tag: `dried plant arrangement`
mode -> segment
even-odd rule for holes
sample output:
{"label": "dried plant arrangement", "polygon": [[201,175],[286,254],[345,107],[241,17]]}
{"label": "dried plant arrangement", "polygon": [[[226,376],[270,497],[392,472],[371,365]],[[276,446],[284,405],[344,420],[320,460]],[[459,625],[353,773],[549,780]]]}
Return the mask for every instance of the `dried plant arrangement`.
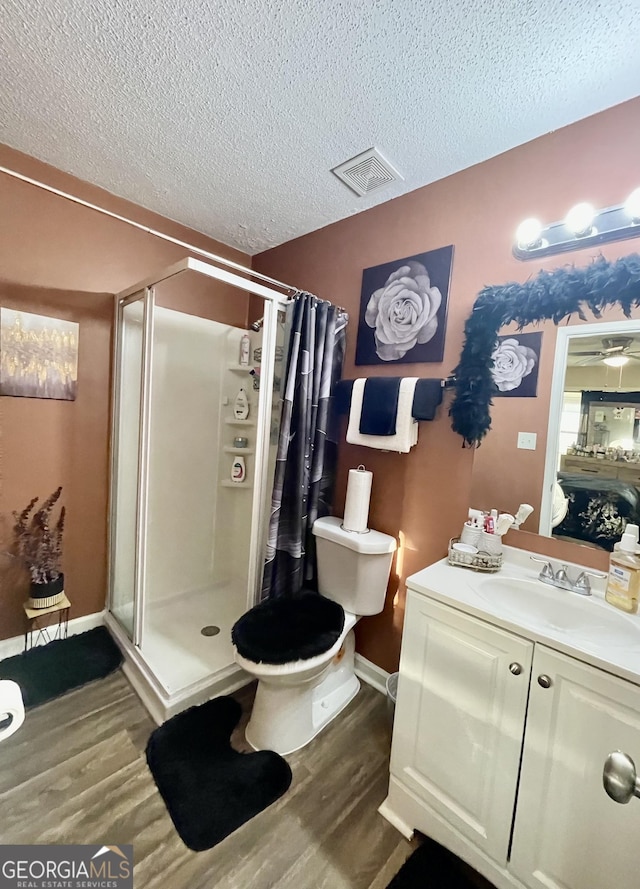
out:
{"label": "dried plant arrangement", "polygon": [[57,582],[56,586],[61,586],[60,581],[62,577],[62,540],[65,518],[65,506],[61,508],[56,524],[52,524],[52,512],[61,495],[62,487],[58,487],[36,512],[32,512],[39,498],[35,496],[22,512],[13,511],[15,521],[14,530],[18,557],[24,562],[30,572],[33,596],[33,586],[53,584]]}

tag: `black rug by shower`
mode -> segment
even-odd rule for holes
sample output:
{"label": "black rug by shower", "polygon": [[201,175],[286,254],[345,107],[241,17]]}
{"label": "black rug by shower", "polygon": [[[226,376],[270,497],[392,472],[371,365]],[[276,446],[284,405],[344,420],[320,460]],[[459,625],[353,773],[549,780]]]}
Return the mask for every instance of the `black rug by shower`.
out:
{"label": "black rug by shower", "polygon": [[58,697],[89,682],[105,677],[119,667],[122,662],[122,654],[106,628],[100,626],[86,632],[63,639],[53,641],[20,654],[0,661],[0,679],[14,680],[20,687],[25,707],[28,709]]}
{"label": "black rug by shower", "polygon": [[405,862],[400,870],[388,885],[386,889],[476,889],[480,886],[493,889],[491,885],[473,871],[452,853],[426,836],[421,845]]}
{"label": "black rug by shower", "polygon": [[194,851],[209,849],[282,796],[290,786],[292,775],[288,762],[272,750],[241,754],[231,747],[230,737],[241,716],[241,705],[232,697],[219,697],[181,713],[166,722],[151,734],[146,750],[147,762],[176,829],[185,844]]}

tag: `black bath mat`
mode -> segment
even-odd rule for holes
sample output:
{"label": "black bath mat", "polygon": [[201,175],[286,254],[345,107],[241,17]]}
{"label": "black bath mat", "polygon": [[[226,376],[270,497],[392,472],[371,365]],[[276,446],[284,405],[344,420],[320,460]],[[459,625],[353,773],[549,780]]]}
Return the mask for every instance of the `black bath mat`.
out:
{"label": "black bath mat", "polygon": [[0,661],[0,679],[14,680],[20,686],[24,703],[27,709],[43,703],[94,680],[103,678],[119,667],[122,661],[122,654],[106,628],[101,625],[84,633],[53,641],[20,654]]}
{"label": "black bath mat", "polygon": [[230,735],[240,719],[241,706],[234,698],[218,697],[200,706],[192,707],[169,720],[151,734],[146,750],[147,762],[176,829],[185,844],[194,851],[209,849],[282,796],[290,786],[292,776],[290,767],[285,760],[272,750],[241,754],[231,748]]}
{"label": "black bath mat", "polygon": [[480,886],[484,886],[488,889],[494,888],[477,874],[473,881],[468,874],[472,871],[453,854],[437,843],[429,838],[425,838],[420,846],[405,862],[400,870],[388,885],[386,889],[476,889]]}

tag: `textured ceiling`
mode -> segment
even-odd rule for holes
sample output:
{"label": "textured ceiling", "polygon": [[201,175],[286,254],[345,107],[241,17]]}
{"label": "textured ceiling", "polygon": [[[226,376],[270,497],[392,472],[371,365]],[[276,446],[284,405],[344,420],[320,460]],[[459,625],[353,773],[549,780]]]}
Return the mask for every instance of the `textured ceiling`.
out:
{"label": "textured ceiling", "polygon": [[[294,0],[3,0],[0,12],[0,141],[252,254],[392,198],[634,96],[640,83],[638,0]],[[328,170],[375,144],[403,174],[406,179],[364,199],[351,194]]]}

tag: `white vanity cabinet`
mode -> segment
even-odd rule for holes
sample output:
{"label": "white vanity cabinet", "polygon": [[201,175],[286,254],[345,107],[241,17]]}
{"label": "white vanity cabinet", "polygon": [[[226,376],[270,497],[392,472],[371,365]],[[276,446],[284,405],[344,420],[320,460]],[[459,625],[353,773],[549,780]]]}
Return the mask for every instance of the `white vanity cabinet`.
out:
{"label": "white vanity cabinet", "polygon": [[617,750],[625,751],[640,767],[640,689],[633,684],[543,646],[536,646],[534,659],[510,865],[510,869],[526,886],[539,889],[636,889],[640,884],[640,799],[632,798],[628,804],[617,803],[608,796],[603,786],[603,768],[608,755]]}
{"label": "white vanity cabinet", "polygon": [[391,774],[496,861],[506,861],[516,792],[533,649],[533,643],[408,590],[391,761]]}
{"label": "white vanity cabinet", "polygon": [[640,687],[533,640],[452,607],[409,588],[407,600],[392,751],[389,794],[380,811],[407,836],[416,828],[452,849],[499,887],[526,887],[530,889],[636,889],[640,884],[640,799],[632,798],[627,805],[612,801],[603,788],[603,769],[607,756],[618,749],[631,756],[640,770]]}

